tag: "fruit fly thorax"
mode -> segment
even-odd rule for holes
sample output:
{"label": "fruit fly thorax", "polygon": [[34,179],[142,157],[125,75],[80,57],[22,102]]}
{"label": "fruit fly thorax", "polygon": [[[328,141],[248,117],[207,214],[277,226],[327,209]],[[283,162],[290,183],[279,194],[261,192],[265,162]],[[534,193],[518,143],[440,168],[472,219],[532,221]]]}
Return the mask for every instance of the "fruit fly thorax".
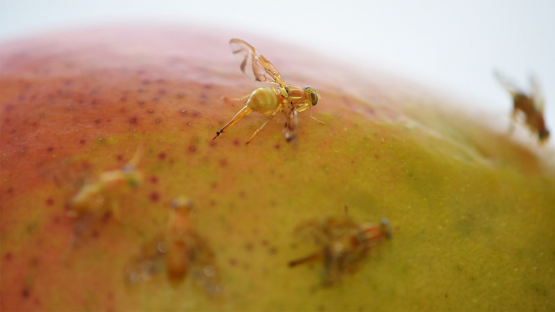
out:
{"label": "fruit fly thorax", "polygon": [[[549,137],[550,133],[545,127],[545,125],[544,125],[542,130],[539,131],[538,135],[540,142],[544,143],[545,142],[546,142]],[[543,119],[542,120],[543,122]]]}
{"label": "fruit fly thorax", "polygon": [[521,93],[517,93],[513,95],[513,106],[514,104],[513,110],[516,112],[520,111],[520,112],[524,114],[526,119],[528,120],[532,118],[537,115],[541,115],[536,110],[534,104],[533,99],[527,95]]}
{"label": "fruit fly thorax", "polygon": [[191,200],[185,197],[180,197],[172,200],[172,208],[170,216],[168,223],[169,231],[170,235],[175,235],[180,236],[190,231],[190,211],[192,210],[193,204]]}

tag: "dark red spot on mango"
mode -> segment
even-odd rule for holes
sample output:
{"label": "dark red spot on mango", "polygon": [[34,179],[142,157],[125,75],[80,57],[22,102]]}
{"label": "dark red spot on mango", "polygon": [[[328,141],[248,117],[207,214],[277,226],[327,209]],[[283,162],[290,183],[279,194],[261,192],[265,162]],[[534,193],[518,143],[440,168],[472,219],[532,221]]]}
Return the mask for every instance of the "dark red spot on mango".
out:
{"label": "dark red spot on mango", "polygon": [[163,152],[162,152],[158,154],[158,158],[161,160],[164,160],[166,158],[166,154]]}
{"label": "dark red spot on mango", "polygon": [[195,146],[191,146],[187,149],[192,153],[196,152],[196,147]]}
{"label": "dark red spot on mango", "polygon": [[152,192],[149,196],[150,200],[153,202],[158,202],[160,198],[159,194],[156,192]]}
{"label": "dark red spot on mango", "polygon": [[46,201],[46,203],[49,207],[50,206],[54,204],[54,200],[52,198],[48,198]]}

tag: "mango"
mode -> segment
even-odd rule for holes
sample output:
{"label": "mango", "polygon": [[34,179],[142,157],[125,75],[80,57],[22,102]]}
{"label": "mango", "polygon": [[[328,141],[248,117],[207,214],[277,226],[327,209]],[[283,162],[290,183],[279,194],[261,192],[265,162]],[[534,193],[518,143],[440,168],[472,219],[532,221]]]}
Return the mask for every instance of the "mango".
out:
{"label": "mango", "polygon": [[[49,34],[0,44],[0,100],[1,148],[0,309],[7,311],[58,311],[217,310],[240,311],[493,310],[555,310],[555,160],[552,146],[538,146],[533,138],[520,139],[507,131],[509,125],[470,107],[460,99],[374,69],[351,65],[282,43],[230,31],[181,26],[101,28]],[[248,145],[244,144],[267,117],[254,112],[213,141],[216,132],[245,105],[224,98],[239,98],[267,85],[250,81],[242,74],[227,45],[231,37],[244,39],[260,51],[280,72],[288,84],[318,89],[320,100],[311,113],[326,125],[311,121],[307,111],[299,114],[300,131],[296,148],[282,138],[284,115],[278,114]],[[186,196],[194,202],[188,223],[212,252],[223,290],[219,296],[211,296],[189,275],[176,285],[161,271],[148,280],[131,286],[125,282],[125,267],[159,234],[167,231],[172,199]],[[322,260],[289,268],[288,263],[319,250],[322,246],[307,244],[293,234],[303,222],[346,216],[358,223],[378,223],[383,216],[391,222],[393,237],[373,247],[359,266],[331,285],[322,282],[326,272]],[[140,150],[144,150],[135,168],[143,175],[139,184],[116,194],[117,217],[109,206],[92,197],[86,214],[76,217],[69,214],[71,198],[102,173],[121,169]]]}

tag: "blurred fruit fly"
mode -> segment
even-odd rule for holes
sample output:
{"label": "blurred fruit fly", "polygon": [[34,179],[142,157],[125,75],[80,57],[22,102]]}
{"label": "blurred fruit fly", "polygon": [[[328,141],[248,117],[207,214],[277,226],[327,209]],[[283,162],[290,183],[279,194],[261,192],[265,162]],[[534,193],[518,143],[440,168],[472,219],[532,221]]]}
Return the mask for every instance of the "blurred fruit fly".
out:
{"label": "blurred fruit fly", "polygon": [[546,126],[544,118],[544,100],[539,82],[533,75],[530,79],[530,81],[532,88],[532,92],[528,95],[506,79],[496,71],[495,76],[505,89],[509,92],[513,99],[513,107],[512,118],[516,123],[517,119],[517,114],[520,113],[524,115],[524,122],[533,134],[537,135],[540,143],[545,143],[548,139],[550,134]]}
{"label": "blurred fruit fly", "polygon": [[173,286],[178,286],[189,274],[199,286],[205,290],[207,294],[214,297],[220,295],[223,290],[220,281],[220,273],[215,264],[215,257],[204,238],[191,228],[190,215],[193,206],[191,199],[180,197],[172,201],[172,206],[169,216],[167,229],[158,235],[149,243],[143,246],[139,255],[133,258],[126,267],[124,272],[126,283],[130,285],[149,281],[157,275],[165,271],[168,279]]}
{"label": "blurred fruit fly", "polygon": [[392,238],[392,229],[388,220],[383,218],[378,225],[365,223],[361,224],[357,224],[351,219],[347,217],[332,217],[320,222],[316,220],[309,221],[299,226],[295,231],[303,240],[311,242],[319,247],[319,251],[299,259],[289,262],[289,267],[294,267],[298,265],[314,261],[323,261],[325,272],[324,285],[329,286],[339,280],[344,273],[353,273],[364,258],[365,258],[370,250],[380,244],[383,240]]}
{"label": "blurred fruit fly", "polygon": [[223,133],[230,127],[253,111],[268,115],[269,114],[268,118],[260,128],[258,128],[246,143],[247,145],[263,127],[280,112],[284,112],[286,119],[283,135],[287,142],[291,142],[295,143],[298,133],[298,113],[308,109],[310,113],[311,118],[322,124],[325,124],[311,115],[311,108],[317,104],[319,97],[317,91],[310,87],[301,88],[286,84],[280,74],[268,60],[249,44],[239,39],[230,39],[230,46],[233,54],[240,65],[240,69],[249,79],[273,84],[272,88],[258,88],[251,94],[239,99],[232,99],[241,101],[247,98],[246,106],[239,111],[222,129],[218,131],[214,139]]}
{"label": "blurred fruit fly", "polygon": [[142,155],[142,147],[139,147],[133,157],[122,169],[104,172],[91,182],[84,185],[76,195],[72,197],[68,204],[69,208],[68,215],[72,217],[82,216],[87,213],[104,209],[112,213],[115,218],[119,218],[119,210],[118,201],[119,197],[129,190],[137,187],[143,181],[143,175],[136,168]]}

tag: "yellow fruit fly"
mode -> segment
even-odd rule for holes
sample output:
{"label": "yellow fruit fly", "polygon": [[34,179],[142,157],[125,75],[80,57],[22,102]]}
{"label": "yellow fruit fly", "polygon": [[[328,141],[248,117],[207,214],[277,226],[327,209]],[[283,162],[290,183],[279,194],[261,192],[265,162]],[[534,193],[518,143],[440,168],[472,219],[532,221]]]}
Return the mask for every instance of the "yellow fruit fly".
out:
{"label": "yellow fruit fly", "polygon": [[139,147],[133,158],[121,169],[101,173],[98,177],[91,182],[84,185],[76,195],[72,197],[68,204],[69,208],[68,215],[72,217],[78,217],[90,212],[101,210],[105,210],[111,212],[117,220],[119,217],[119,212],[118,199],[126,192],[138,186],[143,181],[143,176],[141,172],[136,169],[142,154],[142,148]]}
{"label": "yellow fruit fly", "polygon": [[379,225],[371,224],[357,224],[351,219],[347,217],[332,217],[320,222],[316,220],[312,220],[303,224],[296,229],[296,233],[306,240],[311,242],[319,247],[318,251],[302,258],[289,262],[289,267],[294,267],[298,265],[314,261],[322,261],[325,269],[325,274],[324,285],[328,286],[340,280],[341,276],[346,273],[352,273],[367,255],[369,251],[378,245],[385,239],[391,239],[392,235],[392,229],[388,220],[384,218],[381,220]]}
{"label": "yellow fruit fly", "polygon": [[158,235],[149,243],[143,246],[139,255],[133,258],[126,267],[124,272],[126,283],[130,285],[149,281],[159,273],[166,272],[167,277],[171,284],[176,287],[182,282],[188,274],[195,280],[197,284],[205,290],[207,294],[214,297],[220,295],[223,290],[220,281],[220,273],[215,263],[215,257],[204,238],[191,228],[190,215],[193,205],[190,199],[183,197],[179,197],[172,202],[172,206],[169,216],[167,229]]}
{"label": "yellow fruit fly", "polygon": [[495,76],[502,85],[510,94],[513,99],[513,106],[512,119],[517,122],[517,115],[520,113],[524,115],[524,122],[525,124],[533,134],[537,135],[540,143],[545,143],[549,137],[549,131],[546,127],[544,116],[544,100],[540,85],[536,78],[531,77],[530,82],[532,86],[532,92],[527,94],[511,83],[496,71]]}
{"label": "yellow fruit fly", "polygon": [[247,145],[263,127],[280,112],[284,112],[286,119],[283,135],[287,142],[296,142],[298,131],[298,113],[308,109],[310,113],[311,118],[322,124],[325,124],[311,115],[311,108],[317,104],[319,97],[317,91],[310,87],[302,88],[286,84],[280,74],[270,62],[254,48],[243,40],[237,39],[230,39],[230,46],[234,56],[239,62],[241,71],[251,80],[265,82],[274,85],[270,88],[258,88],[251,94],[239,99],[233,99],[241,101],[247,98],[246,106],[239,111],[222,129],[218,131],[214,139],[223,133],[230,127],[249,114],[254,111],[270,116],[268,118],[260,128],[258,128],[246,143]]}

